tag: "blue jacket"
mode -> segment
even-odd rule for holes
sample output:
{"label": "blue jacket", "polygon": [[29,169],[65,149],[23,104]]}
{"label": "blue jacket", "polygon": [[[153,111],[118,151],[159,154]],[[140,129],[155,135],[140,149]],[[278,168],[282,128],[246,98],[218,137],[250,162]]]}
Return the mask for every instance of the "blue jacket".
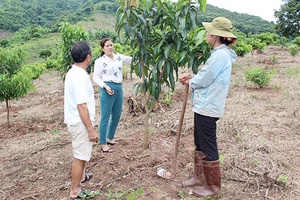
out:
{"label": "blue jacket", "polygon": [[211,51],[211,55],[205,64],[199,72],[190,80],[189,85],[193,92],[192,96],[193,110],[194,112],[205,116],[216,117],[218,118],[223,116],[224,114],[226,98],[227,96],[230,83],[232,65],[236,60],[237,56],[235,52],[226,45],[222,44],[216,48]]}

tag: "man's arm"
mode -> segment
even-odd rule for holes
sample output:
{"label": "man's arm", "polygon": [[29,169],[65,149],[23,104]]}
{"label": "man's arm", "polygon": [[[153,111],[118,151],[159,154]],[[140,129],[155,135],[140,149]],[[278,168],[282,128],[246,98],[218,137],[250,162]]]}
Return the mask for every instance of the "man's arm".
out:
{"label": "man's arm", "polygon": [[80,117],[88,132],[90,141],[93,142],[97,142],[98,140],[98,135],[94,128],[91,119],[90,121],[90,117],[88,109],[86,103],[82,103],[84,104],[78,104],[77,107]]}

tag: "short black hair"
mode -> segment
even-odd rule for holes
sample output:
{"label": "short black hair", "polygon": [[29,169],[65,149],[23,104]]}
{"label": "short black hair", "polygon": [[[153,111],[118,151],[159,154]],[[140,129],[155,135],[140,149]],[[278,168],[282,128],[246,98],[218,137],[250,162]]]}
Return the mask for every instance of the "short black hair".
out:
{"label": "short black hair", "polygon": [[223,44],[227,45],[227,46],[235,43],[236,42],[236,38],[232,38],[224,37],[220,36],[220,39]]}
{"label": "short black hair", "polygon": [[75,63],[79,63],[83,62],[86,58],[88,54],[91,54],[91,49],[88,43],[84,41],[78,41],[80,42],[76,42],[72,45],[71,52],[72,58]]}

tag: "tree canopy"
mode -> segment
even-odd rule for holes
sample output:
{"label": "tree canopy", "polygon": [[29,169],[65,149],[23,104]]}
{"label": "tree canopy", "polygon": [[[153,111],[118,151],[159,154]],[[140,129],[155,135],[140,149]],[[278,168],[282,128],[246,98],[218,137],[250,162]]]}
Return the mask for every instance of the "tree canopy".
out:
{"label": "tree canopy", "polygon": [[281,5],[281,6],[279,10],[274,12],[274,14],[277,19],[277,23],[275,26],[276,31],[280,34],[288,38],[295,38],[300,36],[300,4],[299,0],[283,0],[285,4]]}

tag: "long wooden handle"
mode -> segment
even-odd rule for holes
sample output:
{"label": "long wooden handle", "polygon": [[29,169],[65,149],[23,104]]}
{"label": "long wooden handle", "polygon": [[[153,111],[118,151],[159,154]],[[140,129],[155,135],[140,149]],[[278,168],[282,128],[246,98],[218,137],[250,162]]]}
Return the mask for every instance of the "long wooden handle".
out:
{"label": "long wooden handle", "polygon": [[183,121],[186,108],[188,95],[189,90],[189,86],[187,83],[185,86],[185,91],[184,100],[182,104],[182,107],[179,122],[177,129],[177,134],[176,139],[174,152],[173,157],[173,164],[172,173],[171,173],[173,177],[176,175],[177,171],[177,160],[179,145],[181,134]]}

